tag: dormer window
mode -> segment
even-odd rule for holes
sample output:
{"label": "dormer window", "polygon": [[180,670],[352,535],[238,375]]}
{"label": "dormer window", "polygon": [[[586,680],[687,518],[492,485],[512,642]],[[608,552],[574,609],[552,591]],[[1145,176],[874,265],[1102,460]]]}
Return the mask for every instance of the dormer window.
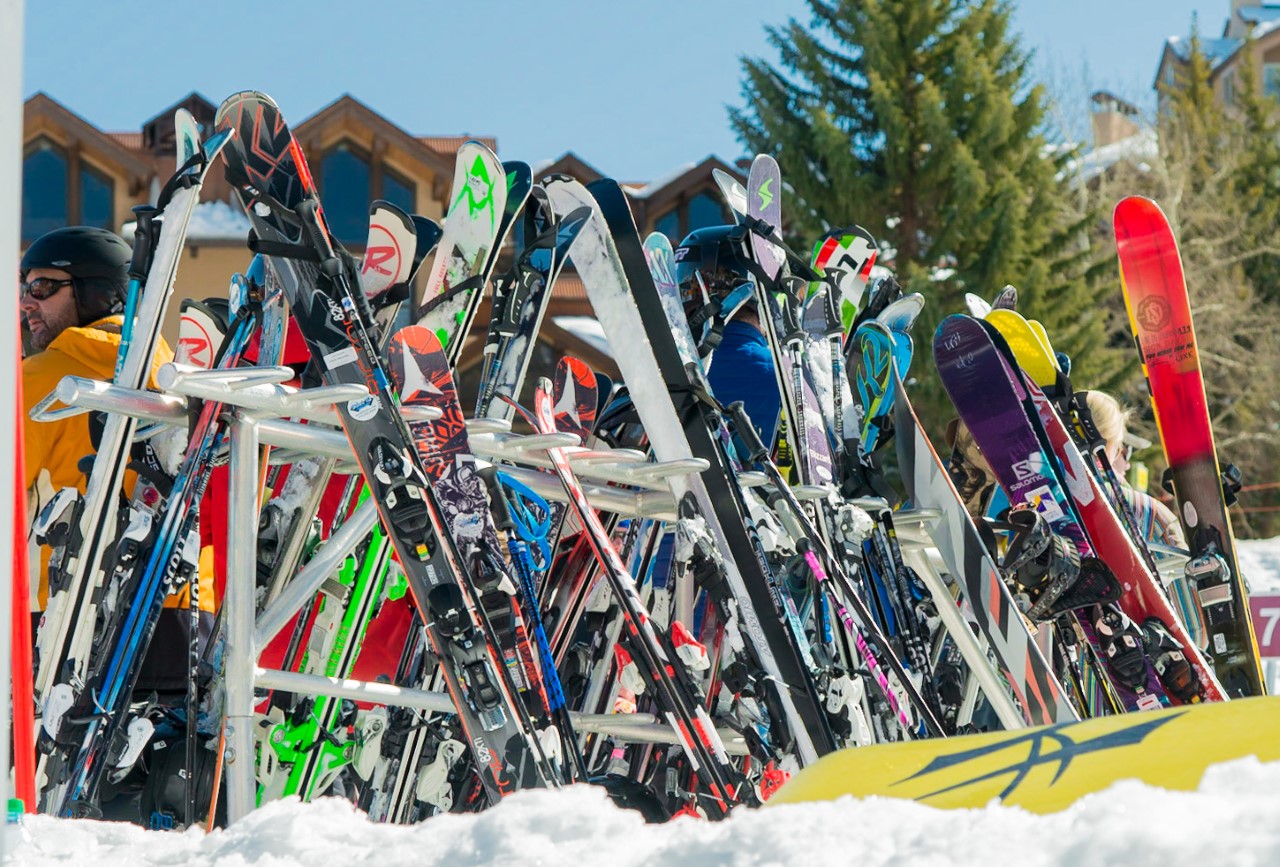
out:
{"label": "dormer window", "polygon": [[[22,239],[29,242],[50,231],[70,225],[86,225],[114,230],[114,182],[108,175],[100,171],[81,158],[73,160],[66,150],[48,138],[40,137],[28,146],[23,166],[22,211]],[[73,165],[77,166],[73,180]]]}
{"label": "dormer window", "polygon": [[321,162],[321,196],[331,232],[345,245],[363,246],[367,241],[369,208],[371,200],[370,165],[367,155],[350,142],[342,141],[326,152]]}

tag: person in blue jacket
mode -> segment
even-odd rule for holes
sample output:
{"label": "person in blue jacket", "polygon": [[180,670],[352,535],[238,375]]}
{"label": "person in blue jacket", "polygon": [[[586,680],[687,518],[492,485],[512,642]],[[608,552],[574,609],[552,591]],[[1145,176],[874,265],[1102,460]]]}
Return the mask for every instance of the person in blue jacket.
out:
{"label": "person in blue jacket", "polygon": [[676,278],[696,340],[702,340],[709,330],[715,346],[707,376],[713,394],[724,406],[741,400],[764,444],[771,444],[776,436],[781,410],[781,403],[771,351],[762,331],[753,288],[748,236],[731,225],[701,228],[689,234],[675,251]]}

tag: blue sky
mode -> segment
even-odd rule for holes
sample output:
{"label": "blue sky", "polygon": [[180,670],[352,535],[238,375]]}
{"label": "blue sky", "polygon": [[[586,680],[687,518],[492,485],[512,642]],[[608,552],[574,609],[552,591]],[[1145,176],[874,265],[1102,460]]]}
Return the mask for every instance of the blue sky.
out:
{"label": "blue sky", "polygon": [[[724,105],[740,101],[740,56],[770,53],[762,25],[807,16],[802,0],[648,0],[644,3],[492,0],[389,0],[341,4],[317,0],[228,0],[200,3],[148,0],[27,0],[23,92],[45,91],[93,123],[109,130],[131,130],[193,89],[216,101],[232,91],[251,87],[272,94],[290,119],[300,120],[347,91],[410,131],[420,134],[496,134],[502,156],[536,163],[570,150],[621,180],[646,180],[713,152],[730,160],[742,152],[728,127]],[[1189,31],[1193,11],[1199,10],[1202,33],[1217,36],[1231,0],[1020,0],[1014,21],[1044,74],[1070,105],[1100,86],[1137,100],[1151,101],[1151,83],[1165,36]]]}

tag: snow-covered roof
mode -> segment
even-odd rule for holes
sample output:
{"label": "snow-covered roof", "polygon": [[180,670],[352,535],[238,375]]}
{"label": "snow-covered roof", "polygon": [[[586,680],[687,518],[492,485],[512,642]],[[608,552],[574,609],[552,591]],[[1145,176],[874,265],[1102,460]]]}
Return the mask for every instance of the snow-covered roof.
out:
{"label": "snow-covered roof", "polygon": [[687,162],[650,181],[637,189],[628,191],[632,197],[643,199],[674,181],[699,164],[695,162]]}
{"label": "snow-covered roof", "polygon": [[[240,207],[224,201],[210,201],[197,204],[193,212],[187,234],[187,241],[245,242],[251,226],[249,219]],[[128,222],[122,227],[121,234],[127,240],[132,240],[135,222]]]}
{"label": "snow-covered roof", "polygon": [[587,343],[608,356],[614,357],[602,326],[595,318],[587,316],[560,316],[553,319],[554,324],[558,327]]}
{"label": "snow-covered roof", "polygon": [[[1205,56],[1211,69],[1215,70],[1235,53],[1243,44],[1243,39],[1227,37],[1220,38],[1203,38],[1199,40],[1201,53]],[[1191,52],[1191,39],[1174,36],[1169,38],[1167,43],[1176,56],[1185,63],[1190,60]]]}
{"label": "snow-covered roof", "polygon": [[1280,5],[1265,3],[1261,5],[1240,7],[1236,12],[1237,16],[1244,21],[1256,24],[1280,20]]}
{"label": "snow-covered roof", "polygon": [[1100,175],[1121,162],[1129,162],[1141,171],[1148,171],[1151,162],[1158,157],[1158,141],[1156,131],[1147,127],[1133,135],[1109,144],[1089,150],[1069,163],[1065,174],[1074,176],[1078,182],[1086,182]]}

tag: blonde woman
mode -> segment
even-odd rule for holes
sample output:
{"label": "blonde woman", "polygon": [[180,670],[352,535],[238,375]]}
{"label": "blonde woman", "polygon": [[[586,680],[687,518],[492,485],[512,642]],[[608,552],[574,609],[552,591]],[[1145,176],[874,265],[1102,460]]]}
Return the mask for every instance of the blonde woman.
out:
{"label": "blonde woman", "polygon": [[1122,482],[1122,488],[1137,526],[1147,542],[1187,549],[1182,528],[1174,512],[1166,505],[1145,492],[1133,489],[1125,482],[1133,449],[1150,447],[1150,442],[1129,432],[1128,427],[1131,411],[1123,408],[1115,398],[1102,392],[1091,391],[1086,394],[1089,411],[1098,430],[1106,442],[1106,457]]}
{"label": "blonde woman", "polygon": [[[1127,425],[1131,412],[1122,408],[1116,399],[1102,392],[1091,391],[1086,394],[1089,411],[1098,430],[1106,442],[1106,456],[1122,482],[1121,488],[1138,530],[1147,542],[1186,550],[1187,546],[1182,527],[1173,511],[1163,503],[1145,492],[1134,489],[1124,482],[1133,449],[1150,447],[1150,442],[1128,432]],[[1185,575],[1166,573],[1163,577],[1169,597],[1194,641],[1202,648],[1208,647],[1208,634],[1194,589]],[[1166,558],[1158,551],[1152,551],[1157,561]]]}

